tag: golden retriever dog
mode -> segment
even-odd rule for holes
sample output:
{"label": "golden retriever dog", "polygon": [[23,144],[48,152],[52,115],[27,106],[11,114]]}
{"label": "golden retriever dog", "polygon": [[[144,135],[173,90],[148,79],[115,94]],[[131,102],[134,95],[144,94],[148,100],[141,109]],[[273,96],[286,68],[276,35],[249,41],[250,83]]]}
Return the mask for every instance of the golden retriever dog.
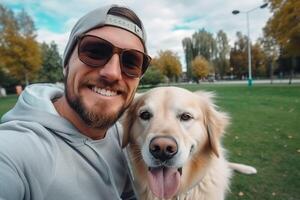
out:
{"label": "golden retriever dog", "polygon": [[234,163],[229,163],[226,159],[226,152],[222,146],[221,139],[229,122],[229,118],[227,114],[218,110],[216,106],[213,102],[213,94],[208,92],[193,92],[177,87],[159,87],[137,96],[123,117],[123,125],[124,129],[123,146],[127,146],[127,150],[134,179],[134,183],[138,194],[138,198],[143,200],[162,199],[221,200],[225,198],[226,192],[229,188],[230,178],[232,175],[232,169],[249,174],[256,172],[254,168],[245,165]]}

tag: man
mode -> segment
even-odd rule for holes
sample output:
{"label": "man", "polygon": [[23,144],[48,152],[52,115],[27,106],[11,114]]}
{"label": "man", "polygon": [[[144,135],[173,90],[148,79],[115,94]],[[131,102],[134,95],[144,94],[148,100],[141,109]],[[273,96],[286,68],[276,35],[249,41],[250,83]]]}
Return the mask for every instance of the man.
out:
{"label": "man", "polygon": [[32,85],[26,88],[19,98],[15,107],[3,116],[0,128],[0,199],[11,200],[42,200],[77,200],[82,199],[94,200],[122,199],[129,199],[132,194],[131,186],[125,157],[121,148],[121,142],[120,128],[116,121],[130,104],[133,98],[140,79],[148,66],[151,58],[146,55],[145,38],[145,31],[141,22],[134,12],[126,8],[113,5],[94,10],[81,18],[73,28],[63,56],[65,83],[65,90],[51,84],[42,84]]}

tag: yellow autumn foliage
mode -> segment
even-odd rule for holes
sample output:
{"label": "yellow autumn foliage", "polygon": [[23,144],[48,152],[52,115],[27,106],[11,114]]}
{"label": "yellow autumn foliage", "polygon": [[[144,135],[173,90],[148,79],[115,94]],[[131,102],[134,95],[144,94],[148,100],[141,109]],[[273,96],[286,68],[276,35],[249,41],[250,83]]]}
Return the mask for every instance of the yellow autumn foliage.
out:
{"label": "yellow autumn foliage", "polygon": [[273,16],[269,20],[265,28],[266,35],[273,37],[277,42],[280,46],[284,54],[288,56],[300,56],[300,0],[267,0],[271,5],[271,11],[273,12]]}
{"label": "yellow autumn foliage", "polygon": [[210,71],[209,65],[210,65],[208,61],[203,57],[202,56],[198,56],[191,62],[193,76],[199,79],[203,78],[208,76]]}
{"label": "yellow autumn foliage", "polygon": [[16,18],[10,13],[2,6],[1,8],[0,23],[1,28],[0,33],[1,40],[0,41],[0,67],[9,74],[19,80],[19,81],[27,84],[29,81],[35,77],[41,66],[42,59],[41,58],[41,51],[38,43],[35,39],[35,35],[26,35],[22,34],[19,27],[18,27]]}
{"label": "yellow autumn foliage", "polygon": [[165,50],[167,51],[160,51],[158,57],[153,59],[151,63],[151,65],[156,66],[161,72],[163,74],[169,78],[169,79],[178,78],[181,73],[181,65],[179,57],[173,52],[169,50]]}

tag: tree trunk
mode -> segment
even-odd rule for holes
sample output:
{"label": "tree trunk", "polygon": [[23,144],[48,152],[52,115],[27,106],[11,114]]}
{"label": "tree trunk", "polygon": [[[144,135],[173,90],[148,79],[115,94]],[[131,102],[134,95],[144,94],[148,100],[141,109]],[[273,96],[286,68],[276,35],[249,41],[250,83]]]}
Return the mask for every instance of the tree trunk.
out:
{"label": "tree trunk", "polygon": [[293,57],[291,58],[292,60],[290,72],[289,79],[289,84],[292,84],[292,79],[294,74],[294,70],[296,66],[296,57]]}
{"label": "tree trunk", "polygon": [[273,73],[274,69],[274,63],[273,58],[270,63],[270,83],[273,84],[273,81],[274,77],[273,75],[274,71]]}

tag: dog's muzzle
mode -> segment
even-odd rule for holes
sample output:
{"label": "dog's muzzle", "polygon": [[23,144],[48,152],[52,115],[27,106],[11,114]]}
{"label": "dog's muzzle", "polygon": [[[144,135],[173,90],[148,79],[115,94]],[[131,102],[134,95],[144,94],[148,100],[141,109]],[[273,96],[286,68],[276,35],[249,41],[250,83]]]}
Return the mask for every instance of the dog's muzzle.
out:
{"label": "dog's muzzle", "polygon": [[170,159],[175,155],[177,154],[178,150],[178,145],[176,141],[173,137],[167,136],[159,136],[152,138],[149,145],[149,151],[152,155],[155,158],[162,162],[166,161]]}

